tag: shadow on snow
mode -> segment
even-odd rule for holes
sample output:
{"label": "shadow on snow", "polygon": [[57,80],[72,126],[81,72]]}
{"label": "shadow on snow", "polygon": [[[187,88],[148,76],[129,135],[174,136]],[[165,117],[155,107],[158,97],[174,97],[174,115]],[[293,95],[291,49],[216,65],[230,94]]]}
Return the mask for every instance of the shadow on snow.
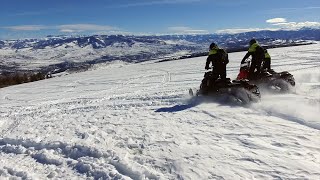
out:
{"label": "shadow on snow", "polygon": [[251,102],[240,102],[235,98],[233,96],[227,95],[222,95],[215,97],[205,96],[201,96],[193,97],[186,102],[188,103],[183,104],[175,105],[171,107],[165,107],[157,109],[155,112],[177,112],[186,110],[199,105],[202,103],[217,103],[220,105],[218,106],[237,107],[249,107],[251,104]]}
{"label": "shadow on snow", "polygon": [[200,99],[192,98],[185,104],[177,105],[175,105],[171,107],[165,107],[157,109],[155,112],[177,112],[189,109],[198,105],[201,104],[201,100]]}

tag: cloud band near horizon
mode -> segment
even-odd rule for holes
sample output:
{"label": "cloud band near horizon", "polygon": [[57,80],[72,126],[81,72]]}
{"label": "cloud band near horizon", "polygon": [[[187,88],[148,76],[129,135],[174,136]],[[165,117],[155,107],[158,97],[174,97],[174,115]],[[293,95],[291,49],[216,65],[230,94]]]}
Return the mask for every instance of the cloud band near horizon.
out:
{"label": "cloud band near horizon", "polygon": [[285,30],[294,30],[306,27],[311,27],[320,28],[320,22],[313,22],[309,21],[301,22],[288,22],[286,18],[274,18],[270,19],[266,20],[267,21],[265,22],[274,27],[266,28],[234,28],[217,30],[216,33],[221,34],[234,34],[248,32],[256,31],[267,30],[274,31],[282,29]]}
{"label": "cloud band near horizon", "polygon": [[51,26],[39,25],[24,25],[12,26],[2,27],[3,29],[7,29],[13,31],[31,31],[50,30],[58,30],[61,32],[74,32],[93,31],[110,31],[119,30],[119,28],[105,25],[87,24],[68,24],[64,25]]}
{"label": "cloud band near horizon", "polygon": [[[44,25],[22,25],[12,26],[0,27],[2,29],[6,29],[10,31],[32,31],[53,30],[57,30],[63,33],[73,33],[88,32],[92,31],[97,32],[103,32],[107,33],[110,32],[114,33],[118,32],[120,33],[122,32],[128,34],[128,33],[120,28],[106,25],[88,24],[65,24],[63,25],[48,26]],[[279,18],[274,18],[266,20],[266,23],[273,27],[267,28],[231,28],[216,30],[215,33],[226,33],[233,34],[246,32],[266,30],[274,30],[285,29],[292,30],[301,28],[306,27],[315,27],[320,28],[320,22],[304,21],[306,22],[291,22],[286,20],[288,19],[277,17]],[[167,28],[167,33],[180,34],[207,34],[211,31],[204,29],[199,29],[183,26],[173,26]],[[156,32],[153,34],[157,34],[160,32]],[[137,34],[143,34],[142,32]]]}

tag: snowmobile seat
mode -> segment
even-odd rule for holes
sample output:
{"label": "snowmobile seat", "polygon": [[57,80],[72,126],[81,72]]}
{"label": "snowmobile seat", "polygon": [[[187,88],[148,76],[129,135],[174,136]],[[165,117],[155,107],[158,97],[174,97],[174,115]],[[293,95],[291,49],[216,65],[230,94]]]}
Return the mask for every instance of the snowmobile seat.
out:
{"label": "snowmobile seat", "polygon": [[241,79],[239,80],[232,80],[233,83],[248,82],[250,81],[247,79]]}
{"label": "snowmobile seat", "polygon": [[273,69],[269,69],[268,72],[272,74],[276,73]]}
{"label": "snowmobile seat", "polygon": [[262,71],[260,75],[262,76],[260,77],[271,77],[273,75],[271,73],[267,71],[263,71],[263,73]]}
{"label": "snowmobile seat", "polygon": [[220,79],[215,80],[215,82],[213,83],[213,87],[216,91],[217,90],[221,88],[227,87],[231,82],[230,83],[230,78],[222,79],[218,78]]}
{"label": "snowmobile seat", "polygon": [[222,79],[220,78],[216,80],[215,83],[215,84],[220,85],[225,85],[231,83],[231,79],[230,78]]}

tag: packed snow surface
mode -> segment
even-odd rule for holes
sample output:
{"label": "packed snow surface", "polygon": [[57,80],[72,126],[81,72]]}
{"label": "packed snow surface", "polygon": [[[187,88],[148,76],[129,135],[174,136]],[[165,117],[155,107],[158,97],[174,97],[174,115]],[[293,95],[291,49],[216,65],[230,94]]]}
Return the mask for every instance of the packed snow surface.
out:
{"label": "packed snow surface", "polygon": [[[154,61],[136,64],[126,64],[116,63],[98,67],[88,71],[0,89],[0,179],[126,179],[320,179],[320,44],[304,46],[270,49],[273,68],[277,71],[288,71],[293,74],[296,80],[296,87],[288,94],[278,94],[262,91],[261,101],[247,106],[242,106],[212,100],[188,97],[188,89],[198,87],[203,77],[206,57],[195,58],[158,63]],[[229,53],[230,61],[227,68],[228,76],[233,80],[238,73],[240,61],[246,52]]]}

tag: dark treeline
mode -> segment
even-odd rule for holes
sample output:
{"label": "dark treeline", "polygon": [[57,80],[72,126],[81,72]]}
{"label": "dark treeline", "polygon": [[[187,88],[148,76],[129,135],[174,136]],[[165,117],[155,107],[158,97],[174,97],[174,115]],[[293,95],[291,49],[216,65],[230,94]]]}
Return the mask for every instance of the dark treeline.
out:
{"label": "dark treeline", "polygon": [[40,72],[36,73],[32,72],[18,72],[14,73],[0,74],[0,88],[1,88],[13,85],[25,83],[41,80],[48,78],[50,76],[45,75],[45,74]]}

